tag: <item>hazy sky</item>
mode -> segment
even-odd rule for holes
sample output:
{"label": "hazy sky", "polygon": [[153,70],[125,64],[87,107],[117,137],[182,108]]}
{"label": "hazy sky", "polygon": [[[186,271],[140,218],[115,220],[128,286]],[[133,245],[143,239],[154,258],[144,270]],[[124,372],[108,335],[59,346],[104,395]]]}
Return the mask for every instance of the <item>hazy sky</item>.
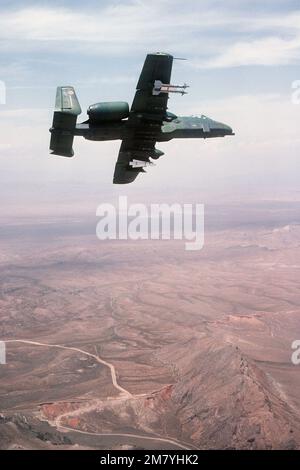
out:
{"label": "hazy sky", "polygon": [[[85,197],[99,203],[104,194],[108,198],[127,193],[133,197],[162,190],[174,199],[189,191],[199,196],[201,203],[206,194],[239,194],[256,191],[258,197],[270,189],[276,197],[276,189],[297,190],[299,177],[300,123],[300,105],[291,104],[292,82],[300,79],[300,1],[187,0],[83,1],[0,1],[0,80],[5,82],[7,90],[7,105],[0,105],[0,166],[1,182],[0,195],[3,207],[28,201],[70,201]],[[132,101],[135,87],[146,53],[154,51],[165,51],[188,60],[174,62],[172,82],[179,83],[186,81],[191,87],[187,96],[171,96],[168,107],[177,114],[205,114],[232,126],[237,136],[208,141],[198,140],[179,140],[157,146],[167,153],[148,174],[140,176],[133,185],[122,187],[112,185],[112,178],[119,142],[99,143],[76,139],[74,145],[76,157],[71,160],[48,155],[49,136],[56,85],[75,85],[83,111],[82,121],[89,104],[99,101],[116,100]]]}

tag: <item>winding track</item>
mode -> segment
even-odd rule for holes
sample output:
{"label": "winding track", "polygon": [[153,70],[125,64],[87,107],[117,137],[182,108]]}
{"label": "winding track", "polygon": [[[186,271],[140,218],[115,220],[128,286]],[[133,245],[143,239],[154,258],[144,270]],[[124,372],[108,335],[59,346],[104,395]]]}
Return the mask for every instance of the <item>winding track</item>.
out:
{"label": "winding track", "polygon": [[93,358],[99,363],[104,365],[110,369],[111,377],[113,385],[119,392],[129,397],[134,397],[129,391],[125,389],[118,383],[117,378],[116,371],[114,365],[102,359],[98,356],[78,348],[54,344],[43,343],[27,340],[6,340],[5,343],[21,343],[34,345],[39,346],[43,346],[68,350],[78,352]]}
{"label": "winding track", "polygon": [[168,443],[172,445],[174,445],[184,450],[190,450],[190,447],[187,447],[187,445],[180,444],[180,443],[176,441],[171,439],[151,436],[146,436],[127,433],[95,433],[79,430],[75,430],[71,428],[64,426],[60,426],[61,428],[70,432],[71,431],[75,431],[82,434],[90,435],[94,436],[111,437],[127,437],[136,439],[140,439],[156,441]]}
{"label": "winding track", "polygon": [[[110,369],[112,384],[118,390],[120,394],[123,398],[136,398],[145,395],[134,395],[124,388],[118,383],[115,366],[96,355],[75,347],[55,344],[44,343],[35,341],[18,339],[19,340],[5,340],[4,343],[20,343],[43,347],[47,347],[75,351],[93,358],[99,363],[103,364]],[[176,446],[181,449],[188,450],[192,448],[197,449],[190,444],[184,444],[172,439],[152,436],[148,436],[125,433],[95,433],[74,429],[60,424],[61,416],[56,419],[55,426],[69,432],[74,432],[86,435],[108,437],[127,437],[137,439],[144,439],[154,441],[164,442]]]}

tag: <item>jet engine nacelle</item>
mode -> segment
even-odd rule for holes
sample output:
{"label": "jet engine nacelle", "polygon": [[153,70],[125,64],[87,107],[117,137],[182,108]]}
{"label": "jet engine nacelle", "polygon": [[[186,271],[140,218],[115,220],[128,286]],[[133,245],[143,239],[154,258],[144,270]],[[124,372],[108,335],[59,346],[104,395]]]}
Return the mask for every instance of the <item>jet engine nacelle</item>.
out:
{"label": "jet engine nacelle", "polygon": [[115,121],[119,121],[129,116],[129,106],[127,102],[102,102],[91,105],[88,109],[87,114],[88,114],[90,123],[95,124],[99,123]]}

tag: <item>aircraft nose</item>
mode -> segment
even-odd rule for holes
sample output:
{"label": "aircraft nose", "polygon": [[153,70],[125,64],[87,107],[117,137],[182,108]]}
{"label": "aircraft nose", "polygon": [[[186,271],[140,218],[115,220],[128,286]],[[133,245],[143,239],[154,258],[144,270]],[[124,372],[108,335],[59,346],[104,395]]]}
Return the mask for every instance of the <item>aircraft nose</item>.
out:
{"label": "aircraft nose", "polygon": [[235,135],[231,127],[227,125],[224,124],[224,134],[226,131],[226,135]]}
{"label": "aircraft nose", "polygon": [[211,119],[205,116],[202,116],[202,119],[204,119],[207,126],[208,125],[210,129],[210,130],[219,134],[223,136],[228,135],[235,135],[231,127],[226,124]]}
{"label": "aircraft nose", "polygon": [[232,129],[229,125],[219,122],[216,122],[215,120],[213,128],[214,127],[217,131],[218,130],[223,133],[221,134],[228,135],[234,135],[234,133]]}

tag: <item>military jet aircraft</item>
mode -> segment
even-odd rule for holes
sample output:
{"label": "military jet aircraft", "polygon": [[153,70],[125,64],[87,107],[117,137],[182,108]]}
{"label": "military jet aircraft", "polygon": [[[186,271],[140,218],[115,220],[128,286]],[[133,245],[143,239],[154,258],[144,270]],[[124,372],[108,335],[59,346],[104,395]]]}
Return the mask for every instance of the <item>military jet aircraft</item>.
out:
{"label": "military jet aircraft", "polygon": [[145,172],[144,167],[153,164],[152,159],[156,160],[165,153],[155,147],[157,142],[165,142],[175,138],[204,138],[223,137],[227,135],[234,135],[231,127],[204,116],[198,117],[191,116],[185,117],[178,116],[168,111],[167,105],[170,92],[184,94],[189,85],[174,85],[170,84],[173,59],[172,55],[160,52],[147,55],[137,84],[135,96],[130,110],[127,102],[102,102],[91,105],[88,109],[87,113],[89,117],[87,121],[77,125],[77,116],[82,112],[74,88],[70,86],[62,86],[57,88],[56,101],[52,126],[50,130],[51,134],[50,150],[52,154],[68,157],[72,157],[74,153],[72,148],[74,136],[82,136],[86,139],[95,141],[122,140],[113,178],[113,184],[125,184],[133,182],[140,173]]}

